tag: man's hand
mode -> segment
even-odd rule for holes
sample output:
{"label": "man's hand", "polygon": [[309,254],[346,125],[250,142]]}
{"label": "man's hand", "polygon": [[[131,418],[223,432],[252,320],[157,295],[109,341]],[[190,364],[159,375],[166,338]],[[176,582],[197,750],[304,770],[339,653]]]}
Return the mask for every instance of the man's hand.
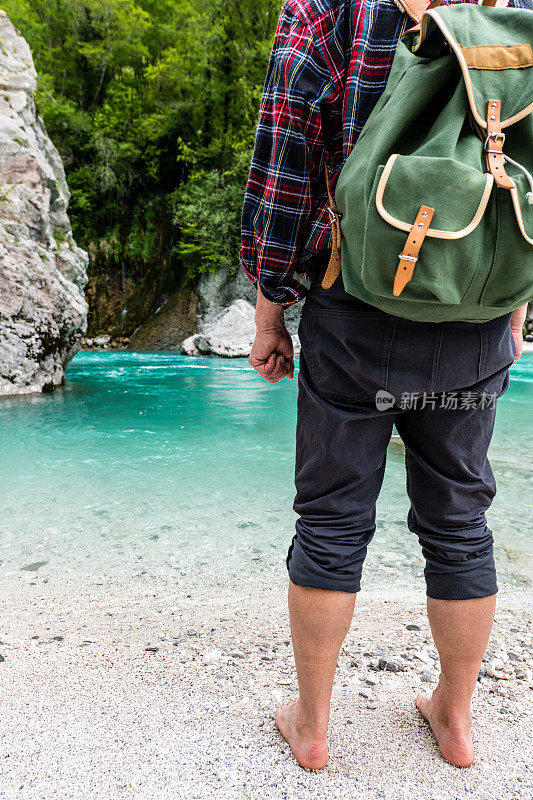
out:
{"label": "man's hand", "polygon": [[523,327],[527,312],[527,303],[525,305],[515,310],[512,315],[510,325],[516,348],[516,353],[515,362],[521,357],[523,349]]}
{"label": "man's hand", "polygon": [[291,337],[286,329],[284,321],[284,312],[282,307],[269,301],[261,292],[258,284],[257,291],[257,301],[255,317],[256,327],[256,335],[249,358],[249,364],[264,378],[272,384],[286,377],[292,379],[294,374],[293,346]]}

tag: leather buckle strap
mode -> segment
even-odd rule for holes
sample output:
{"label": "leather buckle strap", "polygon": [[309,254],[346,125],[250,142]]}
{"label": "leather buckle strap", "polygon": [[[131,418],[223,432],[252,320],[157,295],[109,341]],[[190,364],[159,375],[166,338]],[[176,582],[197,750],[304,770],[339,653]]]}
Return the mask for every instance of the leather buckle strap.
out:
{"label": "leather buckle strap", "polygon": [[326,162],[324,162],[324,166],[326,185],[329,203],[328,212],[332,229],[332,235],[331,254],[327,269],[321,284],[324,289],[329,289],[333,284],[339,275],[341,268],[341,232],[340,221],[342,216],[336,206],[331,190],[328,171]]}
{"label": "leather buckle strap", "polygon": [[505,169],[505,161],[503,151],[503,147],[505,140],[505,135],[501,130],[501,101],[492,99],[487,104],[487,133],[484,145],[485,156],[487,171],[492,174],[498,187],[507,189],[511,189],[515,188],[515,183],[508,175]]}
{"label": "leather buckle strap", "polygon": [[421,247],[423,243],[431,223],[435,209],[429,206],[421,205],[409,234],[402,253],[399,256],[400,261],[394,278],[393,293],[394,296],[399,296],[407,284],[412,278]]}

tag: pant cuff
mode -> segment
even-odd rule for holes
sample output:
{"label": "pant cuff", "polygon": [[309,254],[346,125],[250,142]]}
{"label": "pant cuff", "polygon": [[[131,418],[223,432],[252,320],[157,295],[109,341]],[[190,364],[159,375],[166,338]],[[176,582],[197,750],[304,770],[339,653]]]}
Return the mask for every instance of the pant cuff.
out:
{"label": "pant cuff", "polygon": [[304,550],[298,540],[299,536],[295,535],[289,549],[286,561],[289,577],[294,584],[304,587],[355,593],[359,592],[362,570],[362,562],[354,570],[339,572],[326,569],[317,564]]}
{"label": "pant cuff", "polygon": [[435,599],[450,600],[464,600],[480,598],[491,596],[498,592],[495,566],[493,557],[491,555],[484,558],[482,563],[473,564],[470,568],[465,569],[465,562],[458,563],[459,571],[454,571],[453,566],[444,571],[436,571],[434,567],[427,567],[424,571],[427,589],[426,593],[428,597]]}

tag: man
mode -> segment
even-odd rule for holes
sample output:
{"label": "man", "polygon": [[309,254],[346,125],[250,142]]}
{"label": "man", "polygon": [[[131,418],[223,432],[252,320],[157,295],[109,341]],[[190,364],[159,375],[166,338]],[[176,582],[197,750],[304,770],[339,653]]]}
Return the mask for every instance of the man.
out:
{"label": "man", "polygon": [[[284,324],[284,309],[305,296],[300,331],[302,349],[300,358],[296,466],[296,532],[287,557],[290,618],[300,697],[277,711],[276,723],[302,767],[321,768],[328,762],[327,735],[331,692],[339,649],[350,625],[366,550],[375,529],[375,504],[383,478],[387,447],[394,424],[406,447],[407,489],[411,503],[407,526],[418,536],[426,562],[427,605],[431,629],[440,656],[441,676],[431,699],[419,694],[415,704],[434,730],[443,758],[460,767],[473,763],[470,704],[494,617],[496,587],[492,536],[484,517],[496,490],[487,455],[495,418],[495,402],[482,402],[482,398],[502,396],[508,385],[508,368],[521,353],[525,308],[486,323],[419,323],[386,314],[345,293],[341,275],[329,291],[320,286],[329,255],[330,235],[323,167],[326,160],[333,185],[386,83],[399,37],[412,23],[392,0],[286,0],[274,40],[261,107],[254,154],[244,203],[242,263],[249,277],[257,283],[256,336],[249,362],[271,384],[294,374],[292,343]],[[456,396],[466,393],[474,402],[401,405],[401,397],[435,395]],[[395,403],[377,408],[375,393],[383,389]]]}

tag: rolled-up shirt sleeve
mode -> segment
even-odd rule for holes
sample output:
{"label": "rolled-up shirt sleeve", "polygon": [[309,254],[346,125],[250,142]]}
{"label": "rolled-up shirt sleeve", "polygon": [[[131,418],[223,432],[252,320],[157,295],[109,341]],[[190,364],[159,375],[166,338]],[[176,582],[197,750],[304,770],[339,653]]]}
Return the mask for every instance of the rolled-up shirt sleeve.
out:
{"label": "rolled-up shirt sleeve", "polygon": [[306,276],[305,268],[314,254],[303,247],[318,199],[325,191],[323,168],[324,150],[323,107],[338,90],[319,46],[306,22],[297,18],[285,3],[277,28],[260,106],[259,119],[250,171],[243,205],[241,263],[249,278],[260,285],[262,293],[271,301],[286,306],[298,301],[306,291],[295,273]]}

